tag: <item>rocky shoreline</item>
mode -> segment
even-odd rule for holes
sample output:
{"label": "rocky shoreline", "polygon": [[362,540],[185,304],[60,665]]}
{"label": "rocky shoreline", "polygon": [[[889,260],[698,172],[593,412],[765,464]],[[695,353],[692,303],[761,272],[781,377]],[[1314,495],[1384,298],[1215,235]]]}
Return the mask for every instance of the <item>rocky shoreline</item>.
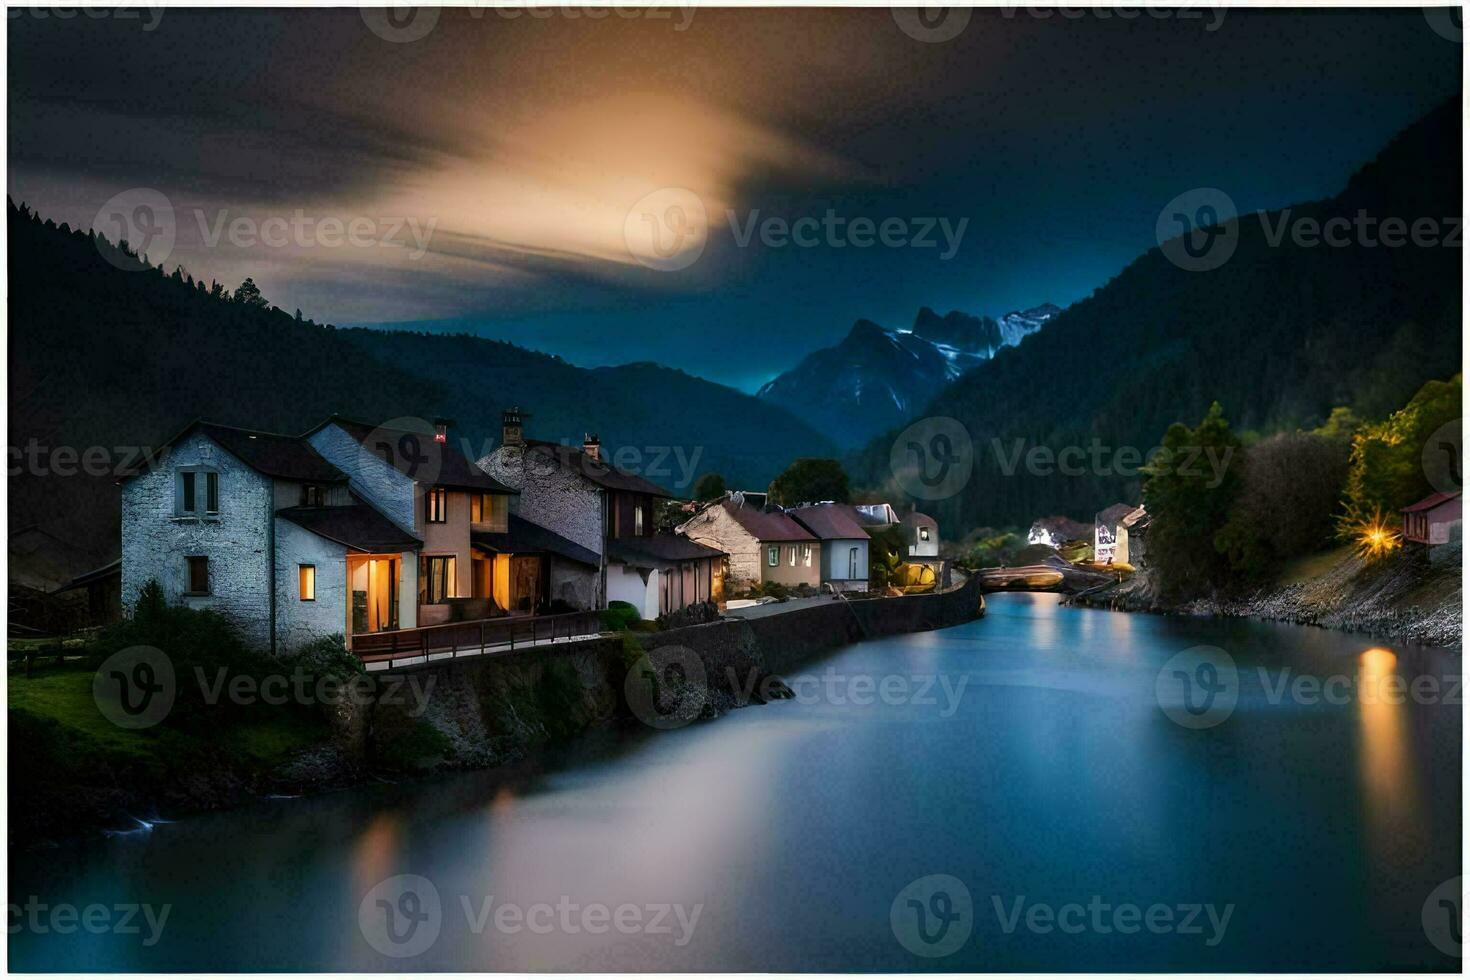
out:
{"label": "rocky shoreline", "polygon": [[1419,550],[1406,550],[1373,565],[1355,556],[1344,556],[1317,575],[1241,594],[1204,596],[1181,602],[1161,602],[1146,571],[1123,583],[1080,593],[1065,599],[1064,603],[1121,611],[1203,616],[1245,617],[1366,634],[1386,641],[1461,649],[1463,632],[1460,543],[1447,546],[1431,561]]}

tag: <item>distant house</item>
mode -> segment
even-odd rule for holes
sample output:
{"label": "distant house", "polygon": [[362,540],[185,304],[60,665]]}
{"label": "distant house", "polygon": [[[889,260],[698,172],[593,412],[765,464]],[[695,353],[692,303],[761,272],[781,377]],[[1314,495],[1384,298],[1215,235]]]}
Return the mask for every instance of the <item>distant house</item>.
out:
{"label": "distant house", "polygon": [[938,524],[936,519],[912,509],[901,518],[900,527],[908,550],[907,555],[908,560],[938,558],[940,549],[940,544]]}
{"label": "distant house", "polygon": [[1403,536],[1406,541],[1423,545],[1429,548],[1450,543],[1461,538],[1462,516],[1461,491],[1436,492],[1401,510],[1403,518]]}
{"label": "distant house", "polygon": [[1027,544],[1040,544],[1056,548],[1070,541],[1084,540],[1093,534],[1093,529],[1086,524],[1064,516],[1054,516],[1036,520],[1028,530]]}
{"label": "distant house", "polygon": [[725,553],[728,557],[728,572],[731,586],[748,589],[770,582],[786,586],[808,585],[816,589],[821,583],[822,542],[788,514],[779,510],[756,507],[733,495],[707,506],[676,529],[694,541]]}
{"label": "distant house", "polygon": [[549,551],[551,596],[579,608],[601,608],[611,601],[630,601],[647,620],[704,601],[717,600],[721,593],[724,553],[655,529],[655,505],[671,496],[664,488],[602,460],[600,439],[588,434],[580,447],[527,439],[524,434],[524,414],[517,407],[502,414],[502,445],[477,463],[485,472],[521,491],[516,513],[527,525],[566,540],[578,550],[575,555],[567,550]]}
{"label": "distant house", "polygon": [[1094,561],[1104,564],[1134,564],[1139,557],[1130,546],[1130,531],[1147,517],[1144,507],[1118,503],[1096,514],[1094,524]]}
{"label": "distant house", "polygon": [[830,502],[797,508],[786,512],[821,542],[821,581],[840,591],[865,591],[869,584],[869,535],[850,507]]}

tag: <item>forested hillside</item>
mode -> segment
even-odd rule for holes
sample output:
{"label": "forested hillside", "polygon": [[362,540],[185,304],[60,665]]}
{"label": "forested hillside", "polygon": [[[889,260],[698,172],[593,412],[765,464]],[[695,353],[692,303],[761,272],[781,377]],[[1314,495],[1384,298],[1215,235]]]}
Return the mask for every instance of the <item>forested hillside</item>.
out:
{"label": "forested hillside", "polygon": [[[9,206],[10,528],[37,523],[106,559],[117,549],[117,488],[115,475],[78,475],[77,453],[104,446],[109,468],[134,455],[127,447],[156,447],[195,417],[253,428],[299,433],[334,412],[369,420],[446,415],[456,420],[456,434],[477,449],[498,436],[501,409],[516,403],[533,415],[528,431],[538,438],[580,440],[585,432],[599,432],[609,453],[625,445],[639,447],[642,466],[653,465],[664,447],[676,448],[702,472],[719,471],[735,485],[763,486],[795,456],[830,453],[829,441],[777,406],[671,369],[646,364],[587,371],[545,354],[481,338],[336,329],[275,309],[257,295],[192,281],[186,273],[149,268],[131,254],[87,233],[52,224],[11,201]],[[650,478],[673,488],[682,473],[671,451]]]}
{"label": "forested hillside", "polygon": [[[957,417],[975,443],[975,472],[960,494],[921,505],[960,535],[971,526],[1019,524],[1052,512],[1084,518],[1117,500],[1139,501],[1137,476],[1115,472],[1111,455],[1082,475],[1028,472],[1024,457],[1009,476],[1005,471],[1017,448],[1047,447],[1054,453],[1068,446],[1150,449],[1173,421],[1196,421],[1218,400],[1236,432],[1264,433],[1322,422],[1334,406],[1348,406],[1362,419],[1380,418],[1404,403],[1427,379],[1450,377],[1460,366],[1460,252],[1460,121],[1458,101],[1442,107],[1403,132],[1335,198],[1269,214],[1240,216],[1238,247],[1221,267],[1197,273],[1178,268],[1155,247],[1018,347],[1003,350],[940,394],[921,415]],[[1348,244],[1301,245],[1290,232],[1271,242],[1283,220],[1354,218],[1362,211],[1374,221],[1431,219],[1447,244]],[[874,440],[855,464],[860,480],[899,495],[890,478],[891,435]]]}

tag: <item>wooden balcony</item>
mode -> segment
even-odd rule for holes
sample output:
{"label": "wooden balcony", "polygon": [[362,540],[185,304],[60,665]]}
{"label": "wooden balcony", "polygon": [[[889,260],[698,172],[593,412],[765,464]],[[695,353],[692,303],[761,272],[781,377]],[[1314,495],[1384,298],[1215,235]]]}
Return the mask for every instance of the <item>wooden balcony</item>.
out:
{"label": "wooden balcony", "polygon": [[369,671],[375,672],[472,657],[509,655],[531,649],[593,637],[602,632],[598,611],[582,611],[548,616],[510,616],[355,635],[350,646]]}

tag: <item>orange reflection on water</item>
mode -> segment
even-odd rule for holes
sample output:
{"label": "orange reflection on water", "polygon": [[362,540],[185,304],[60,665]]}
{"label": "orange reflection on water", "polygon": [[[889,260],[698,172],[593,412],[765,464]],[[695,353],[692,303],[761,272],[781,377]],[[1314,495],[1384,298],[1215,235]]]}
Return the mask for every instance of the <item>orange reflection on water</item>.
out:
{"label": "orange reflection on water", "polygon": [[357,894],[362,895],[384,879],[403,872],[397,861],[402,829],[402,816],[395,812],[379,813],[356,840],[353,852],[352,867],[357,886]]}
{"label": "orange reflection on water", "polygon": [[1366,790],[1367,828],[1375,856],[1386,860],[1406,849],[1417,850],[1419,838],[1417,819],[1420,809],[1420,797],[1413,759],[1410,732],[1410,703],[1403,678],[1396,676],[1397,656],[1389,649],[1374,647],[1359,655],[1357,700],[1359,712],[1361,777]]}

